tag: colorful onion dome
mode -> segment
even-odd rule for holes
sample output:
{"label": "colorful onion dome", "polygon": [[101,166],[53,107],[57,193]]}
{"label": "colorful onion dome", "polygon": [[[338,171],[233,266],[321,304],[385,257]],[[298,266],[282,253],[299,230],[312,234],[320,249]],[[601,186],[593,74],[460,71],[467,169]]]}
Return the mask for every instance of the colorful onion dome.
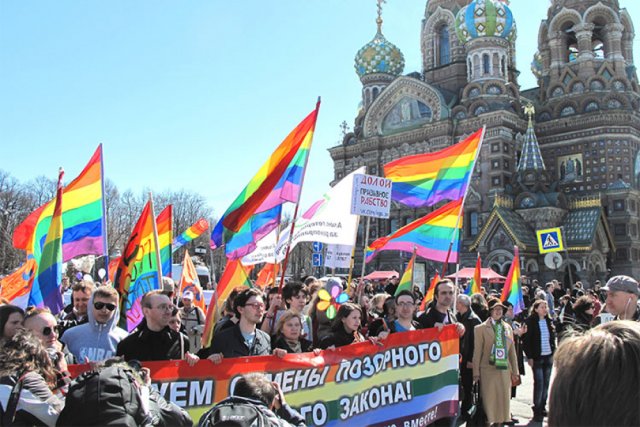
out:
{"label": "colorful onion dome", "polygon": [[460,10],[456,17],[456,29],[457,35],[461,42],[465,43],[473,39],[484,37],[499,37],[504,38],[510,41],[514,40],[516,35],[516,27],[512,12],[508,6],[503,2],[498,0],[474,0],[468,5]]}

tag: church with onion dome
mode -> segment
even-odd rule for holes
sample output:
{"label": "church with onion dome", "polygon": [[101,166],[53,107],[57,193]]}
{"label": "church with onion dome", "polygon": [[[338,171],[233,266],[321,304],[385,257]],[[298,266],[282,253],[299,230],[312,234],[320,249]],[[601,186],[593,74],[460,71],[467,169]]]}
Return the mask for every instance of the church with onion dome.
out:
{"label": "church with onion dome", "polygon": [[[421,70],[406,70],[402,46],[396,46],[384,34],[382,7],[383,0],[379,0],[375,36],[355,54],[355,70],[362,88],[359,112],[353,123],[353,131],[346,133],[340,145],[329,149],[334,165],[335,181],[364,165],[370,175],[383,175],[383,165],[404,156],[437,151],[456,143],[485,125],[486,133],[465,201],[461,249],[461,267],[473,267],[478,252],[485,265],[504,275],[513,261],[513,246],[519,246],[522,274],[529,279],[594,282],[619,273],[640,278],[640,89],[633,57],[634,26],[630,16],[617,0],[551,0],[537,35],[538,51],[526,64],[516,62],[517,20],[527,18],[515,16],[505,0],[427,0],[421,28],[415,28],[422,55]],[[413,209],[393,203],[390,219],[371,219],[368,242],[392,232],[438,207]],[[536,231],[556,227],[562,228],[566,250],[551,258],[539,253]],[[401,270],[411,254],[392,251],[380,253],[365,270]],[[424,259],[416,269],[427,281],[440,266]],[[522,72],[533,73],[537,80],[537,88],[521,88],[517,79]],[[365,234],[362,225],[357,239],[361,251]]]}

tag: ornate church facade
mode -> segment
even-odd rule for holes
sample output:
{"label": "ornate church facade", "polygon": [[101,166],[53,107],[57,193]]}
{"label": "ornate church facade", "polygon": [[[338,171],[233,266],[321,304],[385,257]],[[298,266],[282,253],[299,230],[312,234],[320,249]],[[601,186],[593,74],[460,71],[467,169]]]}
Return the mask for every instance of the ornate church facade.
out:
{"label": "ornate church facade", "polygon": [[[473,266],[478,251],[484,264],[505,275],[512,262],[514,245],[519,246],[523,275],[543,281],[554,277],[592,282],[617,273],[640,277],[640,91],[633,55],[634,27],[629,15],[616,0],[553,0],[538,32],[538,51],[531,66],[539,87],[527,90],[520,89],[515,59],[516,19],[506,2],[495,0],[427,0],[420,38],[423,70],[404,74],[403,52],[384,37],[379,7],[377,34],[356,55],[355,68],[362,84],[362,105],[352,131],[345,135],[341,145],[330,148],[336,181],[364,164],[369,174],[383,175],[383,165],[399,157],[441,150],[486,125],[485,138],[471,180],[465,204],[460,254],[462,266]],[[390,233],[434,209],[410,209],[394,203],[390,219],[372,220],[368,242]],[[562,226],[567,251],[552,259],[538,254],[536,230]],[[401,269],[409,254],[382,252],[366,269]],[[426,263],[426,275],[431,276],[436,263]],[[357,242],[362,249],[363,230]]]}

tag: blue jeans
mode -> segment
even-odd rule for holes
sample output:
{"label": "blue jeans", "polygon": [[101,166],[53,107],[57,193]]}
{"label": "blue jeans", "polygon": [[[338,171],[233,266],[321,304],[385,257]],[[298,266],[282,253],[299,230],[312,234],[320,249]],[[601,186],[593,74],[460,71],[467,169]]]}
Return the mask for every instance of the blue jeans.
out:
{"label": "blue jeans", "polygon": [[533,395],[534,403],[534,412],[541,413],[545,410],[547,401],[550,379],[553,363],[552,355],[542,356],[540,358],[534,359],[533,367],[534,385],[534,391]]}

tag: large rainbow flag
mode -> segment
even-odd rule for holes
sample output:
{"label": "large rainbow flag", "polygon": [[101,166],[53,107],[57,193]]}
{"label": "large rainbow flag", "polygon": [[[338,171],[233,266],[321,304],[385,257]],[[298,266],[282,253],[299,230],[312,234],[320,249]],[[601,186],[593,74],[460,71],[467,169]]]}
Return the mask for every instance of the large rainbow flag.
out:
{"label": "large rainbow flag", "polygon": [[[211,246],[214,248],[226,243],[225,251],[229,259],[236,259],[255,251],[255,242],[267,234],[279,224],[281,205],[285,202],[298,202],[305,170],[320,105],[319,101],[315,109],[287,136],[218,221],[211,235]],[[236,239],[235,243],[230,241]]]}
{"label": "large rainbow flag", "polygon": [[130,331],[143,319],[140,301],[145,292],[161,288],[161,269],[158,263],[158,257],[157,237],[154,232],[153,202],[149,201],[145,206],[140,217],[132,231],[119,262],[115,278],[114,285],[120,295],[120,315],[119,326]]}
{"label": "large rainbow flag", "polygon": [[59,288],[62,281],[62,265],[63,261],[62,246],[63,224],[62,214],[63,210],[63,185],[62,180],[65,172],[60,168],[58,180],[56,197],[54,203],[54,208],[39,262],[37,264],[37,268],[29,299],[29,305],[33,305],[39,307],[48,307],[54,315],[60,312],[64,307],[62,296]]}
{"label": "large rainbow flag", "polygon": [[208,307],[202,339],[202,344],[203,348],[210,347],[213,336],[213,332],[215,324],[225,302],[231,293],[235,288],[245,286],[249,288],[253,287],[249,278],[240,260],[228,260],[222,275],[218,282],[216,292],[216,300],[210,302]]}
{"label": "large rainbow flag", "polygon": [[181,247],[198,237],[208,230],[209,223],[205,218],[201,218],[181,234],[174,239],[172,245],[172,252],[175,252]]}
{"label": "large rainbow flag", "polygon": [[173,212],[172,205],[167,205],[163,211],[157,216],[156,221],[158,236],[158,240],[160,256],[162,267],[162,275],[164,276],[171,277],[172,269],[172,247],[173,225]]}
{"label": "large rainbow flag", "polygon": [[406,225],[390,235],[376,240],[367,247],[366,262],[370,262],[380,251],[391,250],[405,251],[410,252],[416,248],[416,252],[419,256],[436,261],[456,263],[458,260],[459,238],[462,220],[458,221],[462,210],[462,198],[449,203],[421,218]]}
{"label": "large rainbow flag", "polygon": [[473,276],[465,291],[465,294],[470,295],[477,293],[481,293],[481,260],[480,255],[478,252],[477,260]]}
{"label": "large rainbow flag", "polygon": [[517,246],[514,246],[514,257],[504,285],[501,296],[501,300],[510,302],[513,306],[514,315],[517,315],[525,310],[522,291],[521,280],[521,274],[519,256],[519,250]]}
{"label": "large rainbow flag", "polygon": [[461,142],[437,152],[404,157],[393,161],[384,166],[385,177],[393,181],[392,194],[393,200],[414,208],[433,205],[444,200],[456,200],[461,198],[465,195],[469,181],[484,134],[484,128],[479,130]]}
{"label": "large rainbow flag", "polygon": [[[65,187],[62,203],[62,222],[64,226],[62,233],[62,243],[63,263],[77,256],[90,254],[101,255],[106,254],[106,234],[105,230],[102,146],[100,144],[79,176]],[[36,262],[40,261],[42,250],[54,211],[55,200],[51,200],[34,211],[15,229],[13,236],[13,246],[33,254]]]}
{"label": "large rainbow flag", "polygon": [[402,276],[394,294],[395,297],[401,292],[405,290],[409,291],[413,291],[413,278],[414,266],[416,255],[415,250]]}

